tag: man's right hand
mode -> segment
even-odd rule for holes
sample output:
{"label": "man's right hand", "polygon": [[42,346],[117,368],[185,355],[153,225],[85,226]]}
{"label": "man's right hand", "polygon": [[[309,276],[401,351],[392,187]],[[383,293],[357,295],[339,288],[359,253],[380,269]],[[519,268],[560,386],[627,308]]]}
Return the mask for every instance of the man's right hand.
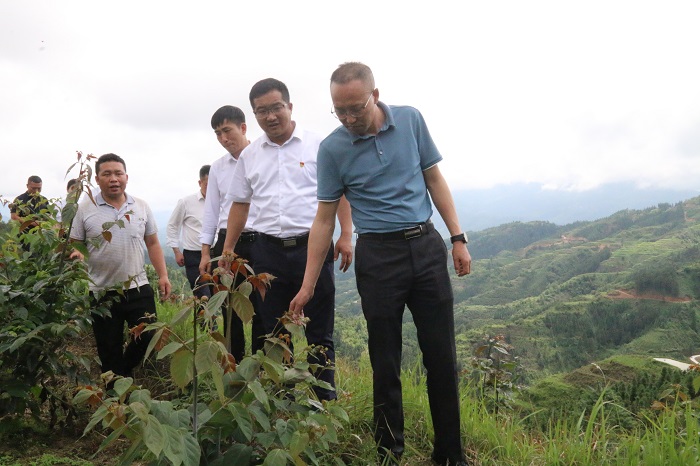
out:
{"label": "man's right hand", "polygon": [[289,309],[295,317],[303,317],[304,313],[303,309],[306,304],[310,301],[314,294],[314,290],[313,287],[310,291],[302,285],[300,290],[291,302]]}
{"label": "man's right hand", "polygon": [[232,261],[231,262],[231,258],[233,255],[233,251],[228,251],[224,249],[222,252],[221,258],[218,261],[218,267],[222,268],[227,271],[230,270]]}
{"label": "man's right hand", "polygon": [[84,255],[77,250],[74,249],[70,254],[69,257],[69,259],[75,260],[76,259],[80,261],[84,261]]}
{"label": "man's right hand", "polygon": [[175,254],[176,263],[181,267],[185,265],[184,256],[182,252],[178,251],[176,251]]}
{"label": "man's right hand", "polygon": [[210,260],[211,258],[209,252],[206,252],[202,251],[201,256],[201,258],[199,266],[199,271],[200,275],[203,275],[210,272],[211,268]]}

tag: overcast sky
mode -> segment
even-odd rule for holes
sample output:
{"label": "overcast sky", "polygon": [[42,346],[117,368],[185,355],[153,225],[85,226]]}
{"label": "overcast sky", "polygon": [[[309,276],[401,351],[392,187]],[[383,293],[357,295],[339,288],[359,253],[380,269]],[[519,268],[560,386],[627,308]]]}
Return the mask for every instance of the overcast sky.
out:
{"label": "overcast sky", "polygon": [[513,183],[537,183],[548,189],[587,190],[610,182],[633,182],[642,187],[700,189],[700,2],[690,1],[390,1],[131,1],[109,2],[96,1],[0,0],[0,196],[11,199],[25,191],[26,177],[37,174],[44,179],[44,194],[52,198],[64,194],[65,172],[78,150],[97,155],[113,151],[125,159],[130,179],[127,191],[148,201],[156,211],[172,210],[177,199],[197,189],[197,169],[224,154],[209,125],[211,114],[223,104],[237,105],[246,112],[250,140],[262,134],[248,104],[248,91],[257,80],[275,76],[290,88],[294,119],[305,128],[326,134],[339,123],[330,115],[329,76],[344,61],[362,61],[373,69],[381,101],[420,108],[445,159],[440,166],[453,189],[484,188]]}

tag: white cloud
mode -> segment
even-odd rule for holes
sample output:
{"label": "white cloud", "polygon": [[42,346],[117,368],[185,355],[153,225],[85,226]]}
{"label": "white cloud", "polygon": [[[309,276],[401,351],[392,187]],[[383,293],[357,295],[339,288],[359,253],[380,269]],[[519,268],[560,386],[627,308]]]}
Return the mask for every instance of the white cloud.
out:
{"label": "white cloud", "polygon": [[383,102],[414,105],[422,111],[445,159],[441,166],[452,188],[476,188],[513,183],[536,183],[559,189],[589,189],[610,182],[631,181],[639,185],[696,189],[699,172],[700,73],[695,50],[700,38],[697,22],[700,5],[692,1],[656,2],[618,1],[562,2],[558,1],[510,2],[354,2],[237,2],[207,1],[198,3],[54,1],[15,2],[0,0],[0,151],[5,165],[0,172],[0,194],[11,198],[23,191],[28,175],[40,174],[50,197],[63,193],[65,170],[78,150],[99,154],[112,151],[123,156],[129,167],[131,192],[149,200],[157,211],[171,209],[176,199],[196,189],[196,170],[223,154],[208,125],[211,114],[223,104],[239,105],[247,114],[251,140],[261,134],[248,107],[248,91],[255,81],[274,75],[290,87],[295,119],[303,126],[325,134],[338,124],[329,114],[328,76],[337,65],[348,60],[361,60],[373,68]]}

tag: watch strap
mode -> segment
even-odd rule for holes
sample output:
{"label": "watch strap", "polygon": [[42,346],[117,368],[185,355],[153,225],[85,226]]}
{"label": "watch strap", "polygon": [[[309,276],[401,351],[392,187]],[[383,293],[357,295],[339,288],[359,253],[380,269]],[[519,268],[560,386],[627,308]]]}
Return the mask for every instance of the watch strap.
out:
{"label": "watch strap", "polygon": [[466,244],[468,241],[467,235],[464,233],[460,233],[460,234],[452,236],[450,238],[451,243],[453,244],[456,242],[460,241]]}

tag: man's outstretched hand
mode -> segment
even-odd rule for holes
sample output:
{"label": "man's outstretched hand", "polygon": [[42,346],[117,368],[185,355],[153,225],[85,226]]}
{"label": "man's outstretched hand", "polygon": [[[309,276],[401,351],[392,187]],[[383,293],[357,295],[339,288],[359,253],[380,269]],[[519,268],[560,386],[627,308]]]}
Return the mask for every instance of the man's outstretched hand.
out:
{"label": "man's outstretched hand", "polygon": [[310,301],[313,296],[313,289],[311,292],[307,291],[303,286],[298,293],[290,303],[289,311],[296,317],[304,317],[304,313],[303,309],[306,304]]}

